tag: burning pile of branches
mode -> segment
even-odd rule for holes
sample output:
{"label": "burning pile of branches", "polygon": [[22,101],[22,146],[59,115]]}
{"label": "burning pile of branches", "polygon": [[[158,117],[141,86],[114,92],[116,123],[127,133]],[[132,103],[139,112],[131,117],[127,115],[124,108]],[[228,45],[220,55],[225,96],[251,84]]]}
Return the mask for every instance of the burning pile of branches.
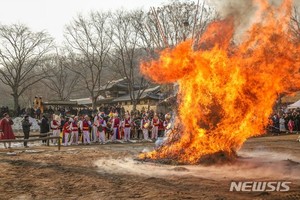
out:
{"label": "burning pile of branches", "polygon": [[168,48],[162,51],[159,59],[143,63],[141,67],[142,72],[158,83],[168,83],[177,82],[179,86],[178,101],[178,115],[175,121],[175,127],[182,127],[173,132],[167,142],[158,149],[152,152],[141,154],[140,158],[146,160],[158,160],[169,163],[192,164],[223,161],[232,161],[237,157],[236,152],[249,137],[263,134],[264,128],[268,122],[268,118],[272,112],[272,107],[279,93],[285,92],[290,93],[300,88],[300,76],[299,72],[300,60],[300,46],[292,41],[289,26],[292,4],[292,0],[284,0],[280,6],[271,5],[265,0],[256,0],[257,9],[254,15],[255,21],[239,39],[235,41],[236,27],[236,16],[232,15],[219,21],[211,23],[196,46],[192,39],[185,41],[173,48]]}

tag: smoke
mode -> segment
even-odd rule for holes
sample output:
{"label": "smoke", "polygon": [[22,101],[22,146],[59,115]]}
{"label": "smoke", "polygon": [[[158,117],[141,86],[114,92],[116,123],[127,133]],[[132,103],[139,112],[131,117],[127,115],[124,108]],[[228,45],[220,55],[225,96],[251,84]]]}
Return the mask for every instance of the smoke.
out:
{"label": "smoke", "polygon": [[[208,2],[208,3],[214,7],[219,15],[223,19],[229,16],[234,16],[235,22],[236,31],[235,32],[235,40],[239,40],[241,36],[251,25],[259,20],[258,16],[256,16],[256,13],[262,4],[260,3],[265,1],[261,0],[212,0]],[[281,3],[285,0],[265,0],[270,3],[268,4],[277,7],[281,5]],[[298,7],[300,6],[300,1],[293,0],[295,1],[290,0],[293,2],[293,6]]]}
{"label": "smoke", "polygon": [[[241,1],[233,0],[212,0],[208,2],[208,3],[215,7],[217,12],[219,13],[222,18],[232,15],[236,17],[237,22],[242,23],[248,22],[253,16],[256,10],[259,8],[260,2],[259,0],[239,0]],[[277,7],[284,1],[282,0],[268,0],[269,4],[274,6]],[[300,6],[300,2],[296,1],[293,1],[295,7],[296,6]],[[263,2],[265,1],[260,1]]]}
{"label": "smoke", "polygon": [[226,18],[226,17],[231,15],[236,16],[236,19],[242,23],[247,22],[249,19],[253,14],[257,8],[253,3],[251,0],[244,0],[240,1],[232,0],[212,0],[214,1],[210,1],[209,3],[216,8],[217,13],[221,15],[219,16],[222,18]]}
{"label": "smoke", "polygon": [[233,164],[218,166],[209,166],[183,165],[179,166],[165,165],[154,163],[136,161],[131,158],[115,159],[108,159],[108,158],[99,160],[95,163],[99,168],[99,172],[103,173],[126,174],[136,175],[148,177],[159,177],[182,176],[191,176],[219,180],[226,178],[232,180],[236,179],[237,180],[250,179],[258,181],[263,180],[290,180],[297,179],[300,175],[299,167],[300,167],[299,158],[288,154],[265,151],[260,151],[255,152],[241,151],[240,153],[241,157]]}

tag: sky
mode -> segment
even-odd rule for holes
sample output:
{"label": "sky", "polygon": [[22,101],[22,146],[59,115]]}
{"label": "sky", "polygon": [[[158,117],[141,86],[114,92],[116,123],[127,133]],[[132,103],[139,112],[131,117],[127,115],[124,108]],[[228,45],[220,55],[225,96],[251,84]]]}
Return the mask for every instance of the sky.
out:
{"label": "sky", "polygon": [[63,32],[64,26],[72,21],[72,20],[78,13],[85,14],[92,10],[96,11],[101,10],[106,11],[108,10],[125,9],[129,10],[139,8],[147,9],[153,6],[158,6],[170,2],[167,0],[0,0],[0,23],[8,25],[15,23],[21,23],[26,25],[32,29],[30,30],[37,31],[45,30],[60,43],[63,39]]}

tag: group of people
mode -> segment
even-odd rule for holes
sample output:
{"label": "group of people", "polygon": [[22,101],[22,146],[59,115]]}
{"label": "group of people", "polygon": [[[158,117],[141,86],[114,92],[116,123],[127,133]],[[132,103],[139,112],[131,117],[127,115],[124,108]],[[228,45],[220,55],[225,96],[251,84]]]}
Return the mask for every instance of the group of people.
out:
{"label": "group of people", "polygon": [[[72,145],[97,143],[104,144],[111,140],[111,142],[118,141],[129,142],[133,139],[142,139],[146,141],[155,141],[159,136],[163,136],[165,132],[171,129],[171,114],[167,113],[163,118],[161,114],[159,115],[155,113],[143,113],[142,116],[131,116],[129,112],[125,112],[124,116],[120,116],[118,112],[110,112],[107,116],[103,111],[93,116],[84,115],[65,117],[54,114],[51,116],[50,121],[44,114],[38,121],[40,128],[41,137],[47,136],[47,132],[54,136],[61,136],[63,145],[65,146]],[[0,121],[0,139],[16,139],[12,129],[13,122],[8,113],[4,113],[3,117]],[[29,116],[25,115],[22,121],[22,127],[24,135],[24,139],[29,139],[30,133],[30,128],[32,124],[29,120]],[[51,141],[55,146],[59,142],[56,138]],[[28,142],[24,141],[24,147],[28,147]],[[11,142],[8,142],[8,148],[11,148]],[[42,140],[42,143],[46,144],[46,140]],[[7,148],[6,143],[4,143],[5,148]]]}
{"label": "group of people", "polygon": [[[104,144],[109,141],[113,142],[118,141],[128,142],[132,139],[142,139],[146,141],[154,141],[159,137],[165,136],[163,135],[171,129],[171,116],[170,112],[165,115],[154,113],[145,112],[140,115],[132,115],[128,112],[121,116],[118,112],[110,112],[108,115],[103,112],[99,112],[93,116],[87,115],[64,117],[59,115],[53,114],[50,120],[44,115],[42,117],[38,122],[40,126],[40,130],[41,136],[46,136],[46,133],[52,133],[53,136],[62,136],[62,142],[65,146],[72,145],[97,143]],[[274,133],[278,133],[285,132],[296,133],[300,132],[300,109],[294,109],[280,115],[275,114],[270,117],[270,130]],[[13,122],[8,113],[4,113],[0,122],[0,140],[11,139],[16,139],[12,129]],[[22,121],[22,127],[25,139],[29,139],[30,128],[32,124],[29,120],[29,116],[25,115]],[[53,144],[58,144],[58,140],[54,139],[52,141]],[[27,147],[27,141],[24,141],[24,147]],[[8,141],[8,148],[11,148],[11,143]],[[46,139],[41,141],[46,144]],[[7,148],[6,142],[3,147]],[[298,140],[300,143],[300,136]]]}
{"label": "group of people", "polygon": [[300,132],[300,109],[294,109],[290,110],[286,111],[288,112],[284,112],[281,114],[274,114],[270,119],[270,124],[269,122],[270,130],[271,132],[276,133],[288,133],[286,132],[292,133],[296,133]]}
{"label": "group of people", "polygon": [[[121,118],[117,112],[108,114],[107,116],[104,112],[100,112],[93,116],[83,115],[85,116],[79,116],[63,117],[54,114],[50,123],[50,127],[54,136],[58,136],[62,135],[62,141],[64,146],[73,145],[77,145],[80,143],[85,144],[89,144],[99,142],[99,144],[104,144],[108,141],[115,142],[113,141],[121,140],[124,142],[129,142],[134,136],[136,132],[142,132],[143,140],[148,141],[153,141],[157,139],[159,135],[159,127],[162,126],[164,131],[170,129],[170,125],[171,114],[166,114],[164,119],[159,119],[158,115],[154,113],[153,117],[149,118],[148,114],[145,113],[142,118],[138,120],[134,118],[127,111]],[[58,140],[53,140],[53,144],[57,144]],[[139,137],[139,134],[136,135]]]}

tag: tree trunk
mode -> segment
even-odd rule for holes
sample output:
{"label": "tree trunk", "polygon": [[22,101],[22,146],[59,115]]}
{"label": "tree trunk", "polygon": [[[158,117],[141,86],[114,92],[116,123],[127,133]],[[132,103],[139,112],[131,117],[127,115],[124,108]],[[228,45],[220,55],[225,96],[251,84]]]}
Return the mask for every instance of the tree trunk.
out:
{"label": "tree trunk", "polygon": [[97,106],[96,108],[96,104],[98,97],[92,97],[92,107],[93,111],[96,110]]}
{"label": "tree trunk", "polygon": [[13,96],[14,106],[14,115],[18,114],[17,113],[17,110],[19,106],[19,95],[14,92],[12,95]]}
{"label": "tree trunk", "polygon": [[135,112],[136,111],[137,101],[135,100],[131,101],[133,102],[133,106],[132,111]]}

